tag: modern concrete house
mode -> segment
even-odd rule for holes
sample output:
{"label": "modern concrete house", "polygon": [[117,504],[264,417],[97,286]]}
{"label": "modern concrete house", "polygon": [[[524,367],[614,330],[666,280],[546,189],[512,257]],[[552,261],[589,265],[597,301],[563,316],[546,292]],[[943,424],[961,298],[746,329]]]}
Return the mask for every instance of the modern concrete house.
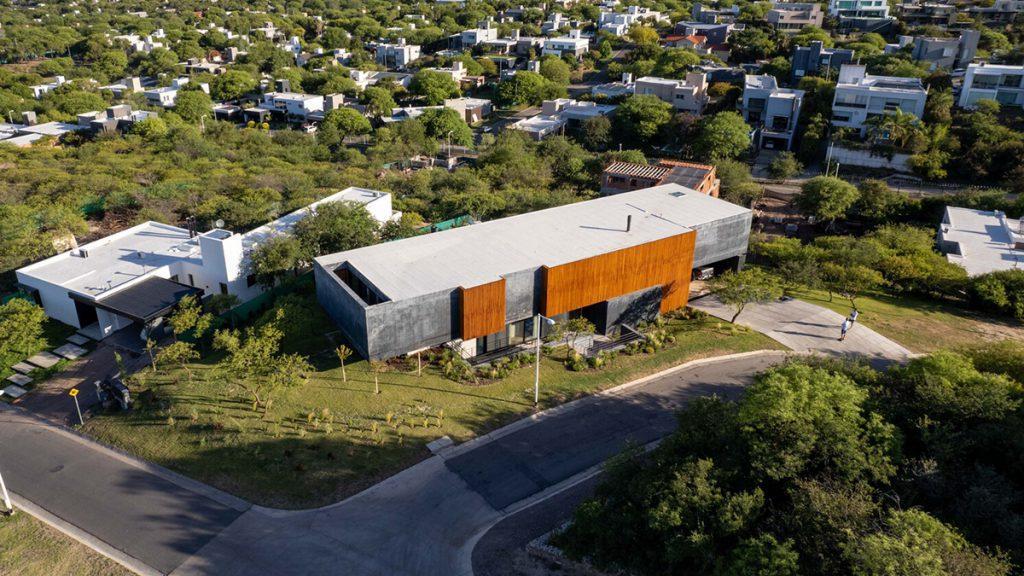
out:
{"label": "modern concrete house", "polygon": [[995,24],[1006,24],[1011,23],[1024,12],[1024,0],[995,0],[990,7],[980,4],[970,5],[966,8],[968,15],[972,18],[980,19],[985,23],[990,25]]}
{"label": "modern concrete house", "polygon": [[866,74],[865,66],[847,64],[841,67],[834,97],[833,106],[832,125],[836,127],[851,128],[859,131],[862,136],[866,133],[868,119],[874,116],[893,113],[898,109],[922,118],[928,92],[919,78],[876,76]]}
{"label": "modern concrete house", "polygon": [[600,193],[604,195],[623,193],[665,184],[677,184],[717,198],[720,192],[720,180],[717,176],[716,167],[711,165],[660,159],[656,164],[639,164],[617,161],[606,166],[602,173]]}
{"label": "modern concrete house", "polygon": [[824,14],[819,4],[815,3],[774,1],[766,16],[766,21],[779,31],[788,34],[796,34],[803,28],[809,26],[821,27],[824,19]]}
{"label": "modern concrete house", "polygon": [[824,48],[822,41],[812,41],[808,47],[796,46],[791,62],[791,80],[795,83],[805,76],[816,76],[822,73],[829,74],[833,69],[837,72],[845,64],[853,62],[854,56],[854,51],[850,49],[836,48]]}
{"label": "modern concrete house", "polygon": [[1008,218],[1002,211],[989,211],[947,206],[937,235],[939,250],[944,253],[949,261],[957,264],[966,269],[969,276],[976,276],[995,271],[1024,269],[1024,221]]}
{"label": "modern concrete house", "polygon": [[795,89],[780,88],[775,77],[770,75],[746,75],[742,103],[742,113],[745,120],[754,127],[753,142],[757,149],[791,150],[798,122],[804,91]]}
{"label": "modern concrete house", "polygon": [[687,72],[685,80],[668,79],[648,76],[637,79],[634,85],[634,94],[653,95],[670,104],[677,110],[701,115],[710,98],[707,93],[708,83],[705,74],[698,72]]}
{"label": "modern concrete house", "polygon": [[740,11],[739,5],[734,5],[727,8],[715,8],[704,5],[700,3],[695,3],[692,8],[691,13],[691,18],[695,21],[709,24],[722,23],[730,23],[735,22],[739,15]]}
{"label": "modern concrete house", "polygon": [[954,25],[957,20],[957,5],[919,0],[897,4],[896,8],[899,19],[912,27],[931,25],[946,28]]}
{"label": "modern concrete house", "polygon": [[736,268],[745,260],[752,214],[749,210],[678,185],[663,185],[320,257],[314,263],[318,300],[355,350],[371,359],[387,358],[453,342],[469,358],[525,343],[537,336],[538,316],[556,319],[579,316],[590,319],[600,333],[609,333],[687,304],[692,270],[703,267]]}
{"label": "modern concrete house", "polygon": [[838,18],[888,19],[889,15],[889,6],[887,0],[830,0],[828,7],[829,15]]}
{"label": "modern concrete house", "polygon": [[914,37],[913,42],[911,56],[915,61],[927,62],[931,64],[931,68],[962,69],[967,67],[975,57],[980,37],[980,32],[976,30],[963,30],[958,38]]}
{"label": "modern concrete house", "polygon": [[408,44],[404,38],[399,38],[396,43],[390,44],[384,43],[376,46],[375,58],[377,63],[392,69],[404,69],[412,62],[420,57],[421,50],[420,46]]}
{"label": "modern concrete house", "polygon": [[542,55],[552,55],[560,57],[568,54],[578,59],[589,51],[589,39],[582,37],[579,30],[571,30],[569,36],[557,37],[544,40],[542,51]]}
{"label": "modern concrete house", "polygon": [[978,100],[986,99],[995,100],[1002,106],[1024,106],[1024,66],[995,65],[985,64],[970,64],[967,69],[960,92],[958,103],[960,107],[969,108],[975,106]]}
{"label": "modern concrete house", "polygon": [[95,340],[101,340],[124,328],[135,327],[139,332],[155,327],[180,299],[189,294],[233,294],[243,303],[265,291],[248,272],[248,255],[259,245],[274,237],[291,233],[296,223],[322,204],[343,201],[361,204],[379,222],[383,223],[401,215],[392,211],[390,194],[358,188],[349,188],[241,235],[215,228],[206,233],[150,221],[16,270],[17,280],[22,289],[33,295],[50,317],[79,329],[81,333]]}
{"label": "modern concrete house", "polygon": [[290,92],[268,92],[263,95],[261,107],[290,119],[305,120],[315,113],[324,113],[325,96],[319,95]]}

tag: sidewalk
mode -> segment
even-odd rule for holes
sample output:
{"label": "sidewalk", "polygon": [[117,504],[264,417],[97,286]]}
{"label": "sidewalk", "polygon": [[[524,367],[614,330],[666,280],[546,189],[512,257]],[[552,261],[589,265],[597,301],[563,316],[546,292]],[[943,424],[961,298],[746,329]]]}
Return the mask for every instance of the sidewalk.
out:
{"label": "sidewalk", "polygon": [[[871,321],[863,315],[849,331],[845,341],[839,341],[840,327],[844,319],[842,315],[828,309],[796,299],[785,301],[773,301],[768,303],[747,305],[737,320],[738,324],[749,327],[770,337],[795,351],[819,353],[836,357],[848,356],[865,358],[873,363],[882,364],[904,361],[912,357],[912,353],[901,345],[881,335],[864,325],[864,320]],[[690,306],[727,321],[735,315],[735,309],[725,305],[712,294],[689,302]]]}

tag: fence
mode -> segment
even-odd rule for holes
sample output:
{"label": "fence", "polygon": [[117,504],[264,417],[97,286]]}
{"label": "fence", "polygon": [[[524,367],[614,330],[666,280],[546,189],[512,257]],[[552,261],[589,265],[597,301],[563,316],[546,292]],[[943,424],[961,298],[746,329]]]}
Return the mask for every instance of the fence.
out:
{"label": "fence", "polygon": [[220,317],[233,327],[246,322],[254,316],[269,310],[275,300],[284,295],[295,292],[305,287],[313,285],[313,274],[311,270],[303,273],[280,284],[254,298],[243,303],[221,314]]}

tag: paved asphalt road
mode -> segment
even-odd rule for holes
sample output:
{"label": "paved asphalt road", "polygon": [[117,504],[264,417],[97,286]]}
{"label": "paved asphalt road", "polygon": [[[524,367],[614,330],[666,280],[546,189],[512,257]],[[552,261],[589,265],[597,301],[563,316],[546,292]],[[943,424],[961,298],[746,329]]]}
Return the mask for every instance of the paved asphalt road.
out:
{"label": "paved asphalt road", "polygon": [[671,431],[674,421],[670,411],[692,397],[709,394],[734,395],[760,370],[784,358],[784,353],[768,354],[714,362],[678,370],[616,393],[583,399],[569,409],[557,409],[528,425],[512,425],[494,439],[484,438],[455,448],[447,458],[437,455],[341,503],[310,511],[269,510],[219,499],[219,493],[173,481],[81,439],[10,411],[0,412],[0,459],[11,490],[114,548],[161,572],[180,576],[197,574],[225,576],[258,574],[471,575],[471,555],[476,539],[504,517],[506,507],[604,461],[630,441],[644,443]]}
{"label": "paved asphalt road", "polygon": [[168,573],[241,515],[248,506],[242,501],[169,473],[161,474],[152,467],[141,467],[132,459],[119,457],[112,452],[14,409],[0,410],[0,463],[7,485],[12,492],[116,549],[163,573]]}

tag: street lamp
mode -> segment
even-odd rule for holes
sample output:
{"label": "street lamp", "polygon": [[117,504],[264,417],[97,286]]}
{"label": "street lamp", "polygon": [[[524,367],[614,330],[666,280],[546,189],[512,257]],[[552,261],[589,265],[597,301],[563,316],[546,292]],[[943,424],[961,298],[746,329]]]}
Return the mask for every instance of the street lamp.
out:
{"label": "street lamp", "polygon": [[5,484],[3,480],[2,475],[0,475],[0,495],[2,498],[5,508],[2,512],[5,514],[9,515],[13,514],[15,510],[12,504]]}
{"label": "street lamp", "polygon": [[535,371],[534,402],[535,408],[539,403],[539,387],[540,369],[541,347],[541,320],[545,321],[549,326],[553,326],[555,322],[554,320],[538,313],[535,318],[534,322],[535,342]]}

